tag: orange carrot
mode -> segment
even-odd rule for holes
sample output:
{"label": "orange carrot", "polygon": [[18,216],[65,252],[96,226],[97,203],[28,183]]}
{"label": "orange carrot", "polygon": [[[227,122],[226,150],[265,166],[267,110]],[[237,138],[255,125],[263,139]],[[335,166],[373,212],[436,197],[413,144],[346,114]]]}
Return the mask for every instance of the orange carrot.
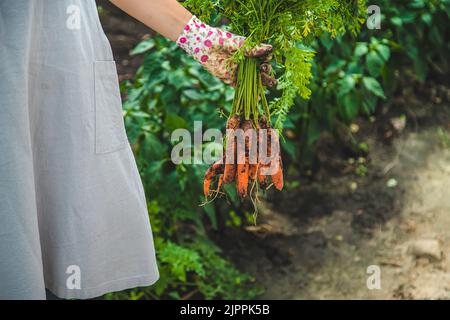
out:
{"label": "orange carrot", "polygon": [[257,178],[258,164],[249,164],[249,177],[251,180],[255,180]]}
{"label": "orange carrot", "polygon": [[[239,127],[240,121],[239,116],[235,115],[228,119],[227,126],[227,133],[226,144],[225,159],[224,164],[225,162],[223,182],[226,183],[230,183],[234,180],[236,173],[236,145],[234,133],[234,130]],[[233,157],[230,159],[229,157]]]}
{"label": "orange carrot", "polygon": [[[235,115],[228,119],[227,124],[226,148],[223,158],[215,163],[206,171],[204,179],[204,193],[207,198],[211,193],[210,188],[214,177],[217,177],[217,186],[212,192],[216,194],[220,192],[223,183],[229,183],[235,180],[237,192],[242,201],[248,196],[249,181],[256,181],[261,189],[266,189],[270,180],[276,189],[282,190],[284,186],[283,167],[280,151],[279,138],[277,132],[272,130],[269,121],[265,116],[261,116],[256,126],[257,136],[256,142],[254,139],[254,132],[248,131],[255,127],[251,120],[244,120]],[[241,129],[244,135],[243,139],[236,135],[235,129]],[[266,130],[266,137],[267,141],[263,141],[263,134],[260,135],[261,130]],[[253,149],[256,143],[256,159]],[[274,171],[268,172],[269,167]],[[267,158],[262,157],[263,152]],[[261,149],[263,146],[267,150]]]}
{"label": "orange carrot", "polygon": [[250,163],[250,171],[249,175],[251,180],[255,180],[258,178],[258,174],[260,165],[259,161],[260,157],[259,153],[259,149],[262,144],[261,141],[260,132],[260,128],[257,128],[256,131],[256,159],[252,159],[257,163]]}
{"label": "orange carrot", "polygon": [[[245,198],[247,194],[249,178],[249,167],[248,154],[250,141],[245,138],[244,148],[243,152],[238,152],[238,162],[237,167],[236,178],[237,192],[241,199]],[[245,120],[242,126],[244,133],[251,128],[251,120]],[[241,146],[238,145],[238,147],[243,147]]]}
{"label": "orange carrot", "polygon": [[213,165],[209,167],[205,174],[204,179],[204,186],[203,186],[205,198],[209,195],[210,191],[210,187],[212,178],[219,174],[223,173],[224,167],[224,166],[221,160],[217,160]]}
{"label": "orange carrot", "polygon": [[[271,164],[269,163],[264,163],[261,154],[261,149],[264,145],[262,138],[263,138],[258,130],[258,160],[257,179],[261,189],[266,189],[268,184],[268,177],[261,172]],[[259,120],[259,130],[266,130],[266,139],[267,141],[265,145],[266,148],[265,157],[269,157],[271,152],[270,143],[270,132],[268,128],[267,118],[265,116],[261,116]]]}
{"label": "orange carrot", "polygon": [[[271,160],[275,162],[275,170],[273,174],[271,175],[272,183],[274,184],[275,188],[281,191],[283,188],[284,183],[283,174],[283,170],[281,156],[280,151],[281,153],[280,147],[279,138],[277,133],[276,132],[273,141],[274,145],[272,147],[272,144],[270,148],[274,147],[275,151],[279,154],[273,156],[276,156],[276,158]],[[271,153],[273,150],[271,149],[271,150]]]}
{"label": "orange carrot", "polygon": [[249,177],[249,165],[246,161],[246,163],[237,165],[237,173],[236,177],[237,191],[241,199],[245,198],[247,194]]}
{"label": "orange carrot", "polygon": [[259,163],[257,173],[257,177],[260,188],[265,189],[267,188],[267,177],[261,173],[261,169],[262,165],[260,164]]}

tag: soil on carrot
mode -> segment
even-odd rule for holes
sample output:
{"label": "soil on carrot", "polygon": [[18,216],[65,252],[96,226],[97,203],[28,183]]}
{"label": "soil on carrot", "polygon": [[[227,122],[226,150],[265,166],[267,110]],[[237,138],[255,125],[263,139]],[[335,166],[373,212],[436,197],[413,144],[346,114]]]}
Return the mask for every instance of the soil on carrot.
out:
{"label": "soil on carrot", "polygon": [[[369,150],[367,158],[350,161],[345,143],[339,144],[328,134],[323,134],[316,146],[316,167],[311,177],[286,176],[286,189],[282,192],[269,192],[268,199],[260,203],[258,224],[209,232],[211,236],[233,262],[242,270],[254,276],[256,284],[266,289],[261,298],[278,299],[450,299],[450,198],[447,193],[450,188],[450,91],[448,86],[431,83],[419,85],[413,83],[405,85],[403,90],[380,110],[374,123],[361,119],[355,123],[353,135],[358,141],[367,143]],[[130,57],[129,52],[141,39],[152,34],[150,30],[111,5],[109,1],[101,0],[97,2],[109,14],[101,15],[104,29],[111,41],[121,80],[131,78],[142,61],[141,57]],[[444,254],[438,259],[416,254],[411,249],[418,240],[433,240]],[[381,288],[370,290],[367,285],[369,266],[379,266]],[[288,187],[292,181],[299,181],[300,187]]]}

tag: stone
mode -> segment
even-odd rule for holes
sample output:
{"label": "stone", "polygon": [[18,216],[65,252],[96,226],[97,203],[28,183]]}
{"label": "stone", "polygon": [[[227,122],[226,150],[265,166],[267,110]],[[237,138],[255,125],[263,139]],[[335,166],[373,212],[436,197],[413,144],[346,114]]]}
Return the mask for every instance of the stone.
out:
{"label": "stone", "polygon": [[410,253],[416,257],[419,258],[425,257],[430,258],[437,260],[442,260],[442,254],[441,245],[438,240],[430,239],[420,239],[422,240],[417,240],[412,243],[409,248]]}

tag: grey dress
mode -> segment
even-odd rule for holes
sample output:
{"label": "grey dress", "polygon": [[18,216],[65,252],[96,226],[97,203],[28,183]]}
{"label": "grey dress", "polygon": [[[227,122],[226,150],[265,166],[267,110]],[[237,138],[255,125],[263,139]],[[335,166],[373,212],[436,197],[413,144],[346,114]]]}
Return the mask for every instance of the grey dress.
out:
{"label": "grey dress", "polygon": [[110,45],[101,27],[94,0],[0,0],[0,299],[45,299],[45,287],[61,298],[91,298],[113,291],[153,284],[159,277],[143,187],[124,128],[116,68]]}

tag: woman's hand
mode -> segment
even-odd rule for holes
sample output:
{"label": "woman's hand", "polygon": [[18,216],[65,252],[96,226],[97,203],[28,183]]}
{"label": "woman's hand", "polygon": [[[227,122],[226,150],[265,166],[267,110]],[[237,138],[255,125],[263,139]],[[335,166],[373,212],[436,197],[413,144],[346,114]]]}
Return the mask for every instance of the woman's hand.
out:
{"label": "woman's hand", "polygon": [[[212,27],[200,21],[197,17],[193,16],[186,25],[183,31],[177,40],[177,44],[190,55],[204,66],[206,70],[226,83],[235,86],[237,78],[237,63],[232,62],[229,58],[245,43],[245,38],[217,28]],[[249,57],[260,58],[261,62],[260,68],[263,84],[269,87],[273,87],[277,82],[271,75],[271,68],[270,61],[272,57],[272,46],[267,44],[262,44],[244,52],[244,54]]]}

